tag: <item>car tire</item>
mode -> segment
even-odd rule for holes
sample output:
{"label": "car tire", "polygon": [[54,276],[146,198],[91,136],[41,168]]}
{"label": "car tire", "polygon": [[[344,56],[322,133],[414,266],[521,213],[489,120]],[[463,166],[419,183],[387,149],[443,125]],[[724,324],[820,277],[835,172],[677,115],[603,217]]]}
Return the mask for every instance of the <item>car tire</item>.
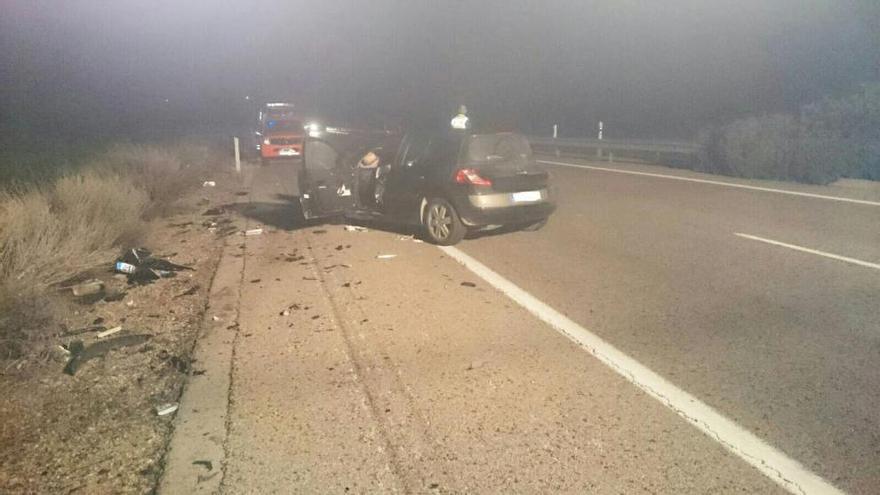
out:
{"label": "car tire", "polygon": [[524,225],[520,230],[530,232],[534,232],[540,230],[546,226],[548,219],[546,218],[539,221]]}
{"label": "car tire", "polygon": [[423,224],[427,240],[438,245],[448,246],[456,244],[462,240],[467,232],[467,228],[461,221],[457,213],[451,203],[444,199],[440,198],[435,198],[428,201],[425,210]]}

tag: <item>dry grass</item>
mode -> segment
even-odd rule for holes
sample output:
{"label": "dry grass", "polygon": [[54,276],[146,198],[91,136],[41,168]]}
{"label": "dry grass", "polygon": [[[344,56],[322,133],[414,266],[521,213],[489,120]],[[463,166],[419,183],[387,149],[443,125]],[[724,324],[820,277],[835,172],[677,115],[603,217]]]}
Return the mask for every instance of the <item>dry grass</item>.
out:
{"label": "dry grass", "polygon": [[84,165],[70,171],[50,184],[17,185],[0,191],[0,340],[22,334],[21,321],[44,322],[49,315],[42,314],[51,307],[49,287],[86,269],[110,261],[120,248],[136,245],[145,232],[145,219],[168,211],[176,200],[197,183],[209,157],[207,147],[183,146],[164,147],[137,145],[120,145],[111,148]]}

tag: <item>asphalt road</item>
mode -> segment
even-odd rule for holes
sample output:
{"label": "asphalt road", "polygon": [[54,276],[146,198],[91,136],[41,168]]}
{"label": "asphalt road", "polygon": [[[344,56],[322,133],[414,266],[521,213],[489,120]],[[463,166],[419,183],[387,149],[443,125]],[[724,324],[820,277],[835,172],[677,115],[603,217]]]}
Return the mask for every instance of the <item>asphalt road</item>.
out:
{"label": "asphalt road", "polygon": [[[264,226],[265,235],[235,239],[221,268],[231,286],[223,307],[235,324],[218,326],[221,337],[200,344],[206,376],[194,377],[182,404],[162,493],[220,490],[225,493],[313,492],[496,493],[782,493],[783,487],[701,431],[435,247],[400,238],[406,232],[377,228],[352,233],[337,225],[304,225],[296,221],[296,164],[280,163],[251,171],[250,194],[237,208],[252,226]],[[558,188],[559,209],[544,231],[478,237],[462,242],[460,250],[698,399],[835,486],[849,493],[878,493],[880,483],[880,271],[870,265],[880,263],[880,206],[608,171],[547,165]],[[723,181],[876,202],[878,190],[798,186],[733,180],[656,167],[626,165],[621,170]],[[209,480],[190,462],[209,438],[222,474]],[[221,377],[211,392],[197,392],[213,378]],[[186,424],[211,425],[187,432]]]}

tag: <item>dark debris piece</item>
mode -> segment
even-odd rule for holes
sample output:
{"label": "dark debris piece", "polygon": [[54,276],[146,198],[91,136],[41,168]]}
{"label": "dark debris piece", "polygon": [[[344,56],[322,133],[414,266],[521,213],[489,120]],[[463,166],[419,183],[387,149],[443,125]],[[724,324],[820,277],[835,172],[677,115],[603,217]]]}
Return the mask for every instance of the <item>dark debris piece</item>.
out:
{"label": "dark debris piece", "polygon": [[202,466],[206,468],[209,472],[213,470],[213,464],[211,461],[207,460],[197,460],[192,462],[192,465]]}
{"label": "dark debris piece", "polygon": [[460,285],[466,287],[472,287],[470,288],[476,287],[476,284],[472,282],[465,281],[460,283]]}
{"label": "dark debris piece", "polygon": [[70,343],[67,350],[72,353],[63,371],[63,372],[71,376],[75,374],[79,366],[88,361],[95,358],[104,356],[109,351],[124,347],[138,345],[149,340],[152,336],[148,334],[135,334],[117,337],[97,342],[87,347],[79,340]]}
{"label": "dark debris piece", "polygon": [[328,231],[321,229],[316,230],[312,231],[313,234],[326,234],[327,232]]}
{"label": "dark debris piece", "polygon": [[182,293],[174,297],[177,298],[193,295],[197,293],[200,288],[199,284],[194,286]]}

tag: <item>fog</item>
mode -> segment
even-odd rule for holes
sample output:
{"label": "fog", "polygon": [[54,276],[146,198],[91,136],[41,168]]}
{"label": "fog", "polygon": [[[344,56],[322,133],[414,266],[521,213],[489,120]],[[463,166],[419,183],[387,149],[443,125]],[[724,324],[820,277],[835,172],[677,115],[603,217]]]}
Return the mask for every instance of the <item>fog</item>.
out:
{"label": "fog", "polygon": [[604,120],[608,137],[689,137],[704,126],[744,115],[796,110],[800,105],[878,77],[876,31],[863,12],[872,0],[671,0],[650,2],[631,0],[525,2],[509,1],[457,2],[369,1],[347,2],[91,1],[40,2],[3,0],[0,21],[2,49],[2,123],[5,136],[136,135],[162,129],[184,132],[187,128],[226,129],[243,119],[254,101],[291,100],[308,112],[350,119],[388,119],[448,115],[462,102],[478,117],[544,135],[557,122],[563,135],[592,134],[597,121]]}

